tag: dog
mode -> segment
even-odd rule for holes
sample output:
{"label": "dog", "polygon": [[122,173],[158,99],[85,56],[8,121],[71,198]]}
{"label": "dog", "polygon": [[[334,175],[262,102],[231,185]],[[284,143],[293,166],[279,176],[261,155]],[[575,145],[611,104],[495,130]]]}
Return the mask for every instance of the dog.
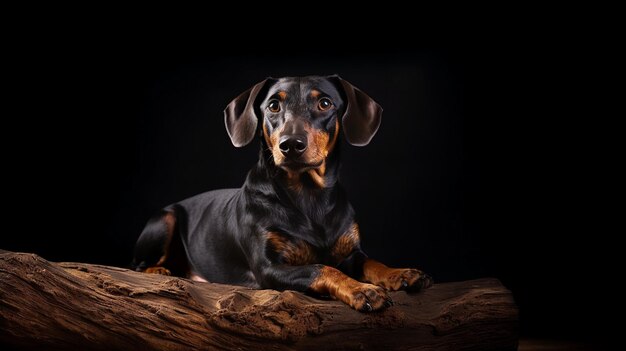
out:
{"label": "dog", "polygon": [[195,280],[267,289],[292,290],[335,298],[362,312],[383,310],[393,304],[387,291],[406,290],[412,292],[430,287],[433,282],[430,276],[417,269],[403,269],[391,268],[368,257],[360,247],[360,233],[352,206],[339,182],[340,144],[343,136],[350,145],[366,146],[380,127],[383,110],[372,98],[337,75],[301,77],[268,78],[250,88],[228,104],[224,112],[226,129],[234,147],[241,147],[250,143],[256,135],[260,135],[261,147],[258,163],[250,170],[242,188],[209,191],[166,207],[149,220],[135,246],[133,266],[136,271],[182,276]]}

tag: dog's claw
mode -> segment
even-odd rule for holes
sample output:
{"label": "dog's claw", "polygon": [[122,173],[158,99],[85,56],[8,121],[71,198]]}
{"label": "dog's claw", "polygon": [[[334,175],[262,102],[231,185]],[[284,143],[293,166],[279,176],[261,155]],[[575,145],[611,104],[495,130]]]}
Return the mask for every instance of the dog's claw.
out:
{"label": "dog's claw", "polygon": [[366,302],[363,308],[363,311],[367,312],[371,312],[373,309],[372,305],[368,302]]}

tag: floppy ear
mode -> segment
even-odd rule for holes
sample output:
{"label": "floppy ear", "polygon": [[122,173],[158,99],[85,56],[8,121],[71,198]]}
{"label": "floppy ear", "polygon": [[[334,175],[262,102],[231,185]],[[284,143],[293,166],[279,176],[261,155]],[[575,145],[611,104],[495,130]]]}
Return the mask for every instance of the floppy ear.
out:
{"label": "floppy ear", "polygon": [[228,134],[232,142],[235,147],[241,147],[250,143],[254,137],[256,132],[258,122],[258,118],[255,112],[255,102],[260,92],[264,87],[268,79],[258,83],[237,97],[228,104],[224,111],[225,123]]}
{"label": "floppy ear", "polygon": [[369,143],[377,131],[380,125],[383,111],[382,107],[366,94],[338,76],[334,76],[330,78],[337,79],[340,85],[343,89],[347,105],[342,120],[343,130],[347,140],[351,145],[358,146],[364,146]]}

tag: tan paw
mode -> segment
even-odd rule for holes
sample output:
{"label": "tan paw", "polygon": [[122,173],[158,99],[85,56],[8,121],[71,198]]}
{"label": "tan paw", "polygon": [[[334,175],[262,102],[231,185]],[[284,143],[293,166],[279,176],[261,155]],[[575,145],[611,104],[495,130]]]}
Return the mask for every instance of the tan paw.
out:
{"label": "tan paw", "polygon": [[348,292],[347,293],[347,301],[344,301],[355,309],[362,312],[371,312],[385,309],[393,304],[392,300],[387,294],[385,290],[378,286],[370,284],[360,284]]}
{"label": "tan paw", "polygon": [[171,272],[166,268],[164,267],[149,267],[143,272],[153,274],[158,274],[162,275],[171,276]]}
{"label": "tan paw", "polygon": [[405,290],[411,292],[418,291],[432,286],[433,282],[432,278],[427,274],[417,269],[389,269],[386,275],[377,285],[381,286],[390,291]]}

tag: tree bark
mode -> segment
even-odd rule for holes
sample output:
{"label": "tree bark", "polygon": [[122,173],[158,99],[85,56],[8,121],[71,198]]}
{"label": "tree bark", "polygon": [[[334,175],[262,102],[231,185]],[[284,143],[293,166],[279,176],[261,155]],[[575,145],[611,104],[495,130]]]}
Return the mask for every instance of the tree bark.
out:
{"label": "tree bark", "polygon": [[294,291],[255,290],[242,287],[191,281],[187,279],[140,273],[125,269],[84,263],[51,263],[34,254],[0,251],[0,343],[17,349],[86,350],[319,350],[327,349],[362,350],[516,350],[518,315],[511,293],[496,279],[483,279],[461,282],[437,284],[430,289],[416,294],[401,292],[390,293],[396,305],[381,313],[366,314],[355,311],[338,301],[317,299]]}

